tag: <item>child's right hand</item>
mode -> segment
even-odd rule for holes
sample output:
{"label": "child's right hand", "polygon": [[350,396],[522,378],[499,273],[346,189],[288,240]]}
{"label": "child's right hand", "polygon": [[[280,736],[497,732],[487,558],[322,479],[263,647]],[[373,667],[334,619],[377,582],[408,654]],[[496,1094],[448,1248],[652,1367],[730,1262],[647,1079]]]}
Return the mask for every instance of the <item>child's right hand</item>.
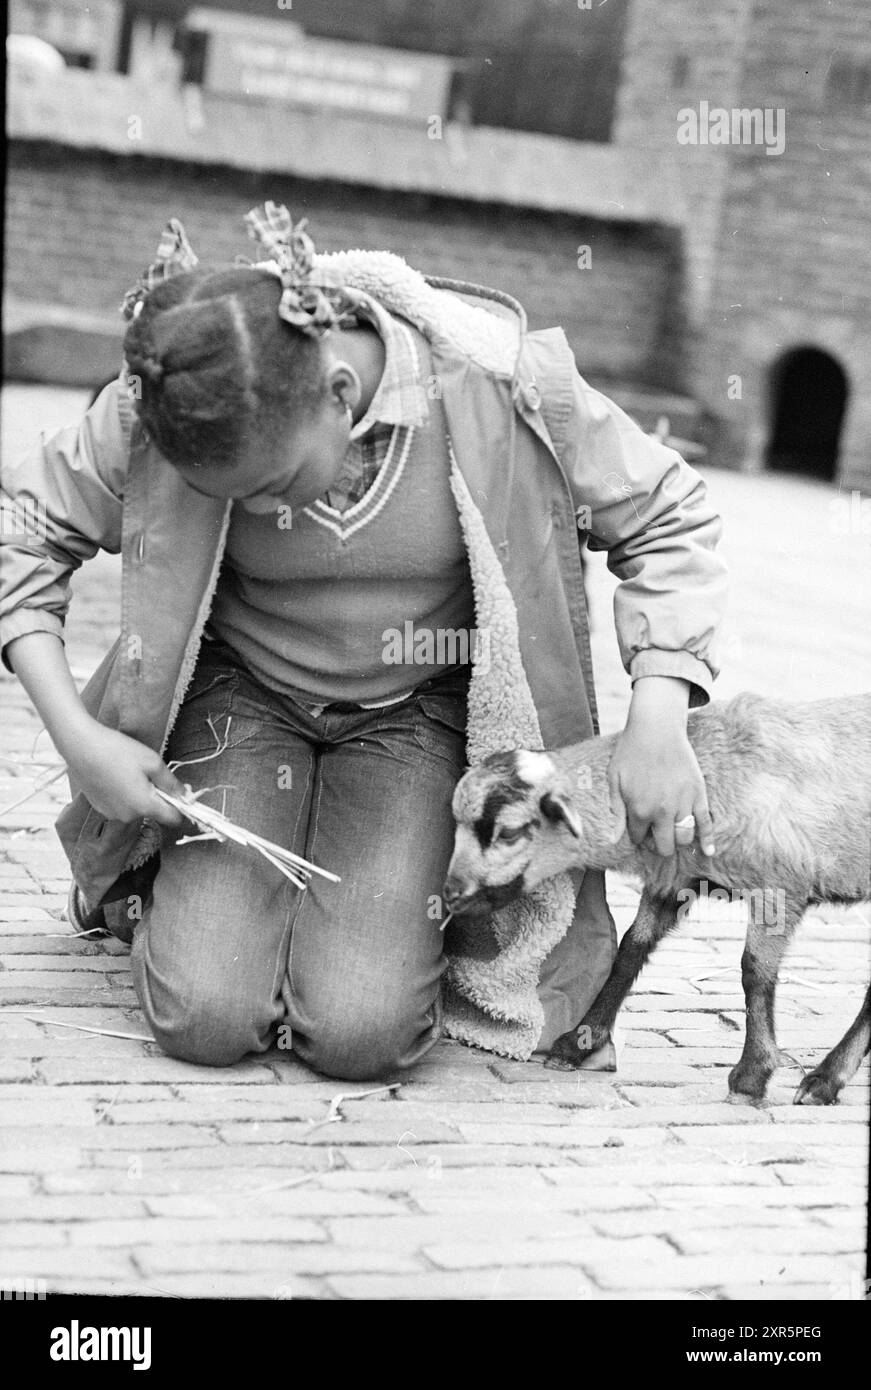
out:
{"label": "child's right hand", "polygon": [[145,816],[168,827],[177,828],[184,824],[184,817],[155,793],[155,787],[179,797],[185,797],[185,788],[167,767],[158,753],[131,737],[91,721],[91,725],[77,741],[75,751],[67,750],[66,760],[74,781],[96,811],[113,821],[131,822]]}

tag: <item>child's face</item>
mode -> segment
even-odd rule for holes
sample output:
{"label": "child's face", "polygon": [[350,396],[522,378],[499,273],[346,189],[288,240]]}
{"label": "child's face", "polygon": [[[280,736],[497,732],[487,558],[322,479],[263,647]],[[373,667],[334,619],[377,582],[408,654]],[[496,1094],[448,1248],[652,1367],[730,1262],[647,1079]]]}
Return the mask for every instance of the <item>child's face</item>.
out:
{"label": "child's face", "polygon": [[241,507],[254,514],[267,514],[283,507],[298,509],[308,505],[332,486],[340,474],[350,439],[351,417],[342,404],[331,396],[326,396],[320,406],[293,431],[281,456],[266,457],[261,454],[234,464],[232,468],[207,469],[179,466],[177,470],[194,490],[211,496],[238,499]]}

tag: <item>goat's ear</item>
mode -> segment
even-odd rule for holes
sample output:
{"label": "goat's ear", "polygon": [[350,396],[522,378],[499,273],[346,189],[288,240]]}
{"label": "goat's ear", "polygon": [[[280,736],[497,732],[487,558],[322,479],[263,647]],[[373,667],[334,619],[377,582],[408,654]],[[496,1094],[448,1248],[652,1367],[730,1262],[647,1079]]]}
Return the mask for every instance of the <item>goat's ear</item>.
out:
{"label": "goat's ear", "polygon": [[582,837],[582,829],[581,822],[576,812],[567,799],[557,792],[550,791],[544,794],[540,799],[539,806],[542,815],[551,823],[555,825],[560,823],[564,824],[571,834],[579,841]]}

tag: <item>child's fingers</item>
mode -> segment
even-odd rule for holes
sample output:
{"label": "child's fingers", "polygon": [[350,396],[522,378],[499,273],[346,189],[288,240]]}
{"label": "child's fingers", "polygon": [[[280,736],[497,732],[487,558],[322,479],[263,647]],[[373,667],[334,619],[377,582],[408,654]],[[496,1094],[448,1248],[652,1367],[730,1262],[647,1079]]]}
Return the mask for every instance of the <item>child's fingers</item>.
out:
{"label": "child's fingers", "polygon": [[675,853],[675,822],[668,811],[657,816],[651,827],[654,844],[657,852],[664,857],[669,857]]}
{"label": "child's fingers", "polygon": [[620,789],[618,779],[609,772],[608,782],[610,807],[613,822],[610,833],[612,843],[616,844],[622,837],[626,830],[627,824],[626,809]]}
{"label": "child's fingers", "polygon": [[715,852],[715,844],[713,823],[709,808],[705,791],[701,791],[697,797],[693,812],[696,822],[696,834],[699,845],[706,856],[712,856]]}
{"label": "child's fingers", "polygon": [[[160,766],[149,772],[149,778],[152,784],[168,794],[181,798],[185,797],[185,788],[161,761]],[[153,794],[152,798],[154,809],[149,811],[149,815],[160,823],[169,827],[177,828],[184,824],[185,818],[181,813],[158,796]]]}

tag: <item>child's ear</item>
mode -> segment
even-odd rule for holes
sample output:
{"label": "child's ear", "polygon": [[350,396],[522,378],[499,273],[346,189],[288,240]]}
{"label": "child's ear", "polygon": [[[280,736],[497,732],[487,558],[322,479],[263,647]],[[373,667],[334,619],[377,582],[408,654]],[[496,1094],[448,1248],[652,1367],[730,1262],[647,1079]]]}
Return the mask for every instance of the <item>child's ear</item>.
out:
{"label": "child's ear", "polygon": [[328,366],[327,375],[327,388],[330,398],[345,408],[354,409],[362,398],[362,384],[359,373],[345,360],[333,359]]}
{"label": "child's ear", "polygon": [[552,824],[556,825],[562,823],[576,839],[580,840],[582,836],[582,825],[580,819],[568,799],[557,791],[549,791],[542,796],[539,803],[539,808],[543,816]]}

